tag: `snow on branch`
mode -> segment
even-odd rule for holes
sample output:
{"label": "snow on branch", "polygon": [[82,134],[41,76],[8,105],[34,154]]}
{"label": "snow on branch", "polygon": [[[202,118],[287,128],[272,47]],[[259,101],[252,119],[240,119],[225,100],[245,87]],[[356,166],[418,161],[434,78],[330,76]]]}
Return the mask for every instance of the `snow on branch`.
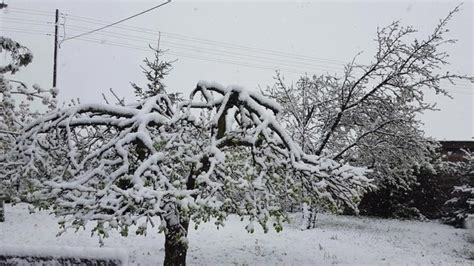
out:
{"label": "snow on branch", "polygon": [[11,72],[13,74],[19,70],[19,67],[28,65],[32,60],[33,56],[29,49],[23,46],[17,42],[9,38],[4,37],[0,35],[0,51],[1,53],[4,49],[10,53],[11,63],[4,66],[0,66],[0,74]]}
{"label": "snow on branch", "polygon": [[[106,236],[109,228],[119,228],[124,232],[141,218],[151,222],[150,217],[159,216],[166,225],[176,224],[182,216],[187,216],[199,223],[215,216],[221,223],[229,213],[248,215],[251,222],[246,230],[252,231],[253,220],[258,222],[266,229],[269,216],[277,217],[276,228],[285,216],[279,198],[288,196],[298,200],[304,195],[315,199],[325,198],[335,204],[343,204],[355,209],[358,196],[371,186],[365,169],[342,165],[330,159],[305,154],[282,127],[276,118],[281,106],[258,94],[236,86],[224,87],[214,83],[199,82],[188,100],[172,105],[167,95],[159,94],[132,106],[90,105],[80,105],[50,113],[26,127],[15,148],[10,154],[10,174],[20,178],[27,178],[35,185],[30,197],[39,202],[53,205],[56,214],[65,217],[64,226],[80,227],[88,221],[99,221],[96,231]],[[146,231],[147,221],[138,228],[141,233]]]}
{"label": "snow on branch", "polygon": [[286,84],[283,76],[277,72],[274,85],[262,92],[282,105],[281,120],[295,141],[299,143],[305,152],[360,166],[366,166],[373,170],[370,176],[374,178],[378,187],[389,186],[407,190],[416,183],[416,171],[431,164],[431,157],[435,151],[435,142],[425,136],[419,114],[430,111],[437,110],[435,104],[425,100],[424,95],[428,92],[449,96],[450,92],[444,84],[454,84],[459,81],[474,82],[474,78],[466,75],[442,71],[448,64],[448,54],[443,47],[457,41],[448,37],[448,23],[459,10],[457,6],[435,26],[431,34],[422,39],[416,39],[414,35],[416,31],[412,26],[403,26],[398,20],[377,30],[376,41],[377,49],[371,61],[364,64],[357,63],[357,56],[347,65],[342,76],[326,74],[322,75],[302,76],[293,84]]}
{"label": "snow on branch", "polygon": [[41,107],[31,108],[33,102],[39,102],[46,109],[53,110],[56,106],[56,101],[55,97],[58,92],[56,88],[48,90],[42,89],[39,85],[35,84],[30,87],[26,84],[20,81],[5,77],[6,74],[14,75],[21,67],[27,66],[31,61],[33,57],[31,53],[28,49],[17,42],[5,37],[0,37],[0,52],[6,51],[5,59],[11,61],[6,65],[0,67],[0,191],[5,196],[11,199],[16,198],[22,189],[13,177],[9,176],[9,162],[6,162],[6,153],[11,150],[25,125],[31,122],[35,119],[41,116]]}

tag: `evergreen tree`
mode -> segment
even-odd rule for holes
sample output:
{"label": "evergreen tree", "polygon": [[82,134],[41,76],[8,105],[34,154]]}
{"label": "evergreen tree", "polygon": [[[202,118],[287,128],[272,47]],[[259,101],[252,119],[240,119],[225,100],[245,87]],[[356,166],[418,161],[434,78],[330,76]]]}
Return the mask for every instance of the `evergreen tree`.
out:
{"label": "evergreen tree", "polygon": [[144,60],[145,66],[140,66],[148,82],[145,86],[140,86],[132,82],[131,85],[134,90],[135,94],[137,98],[143,100],[156,95],[161,94],[168,94],[170,99],[174,102],[175,101],[180,100],[179,93],[170,93],[166,90],[166,86],[163,82],[164,78],[173,70],[172,65],[174,61],[169,62],[161,60],[161,58],[164,53],[163,50],[155,49],[150,46],[154,53],[153,61],[147,58]]}
{"label": "evergreen tree", "polygon": [[446,223],[454,225],[458,227],[472,227],[472,225],[468,226],[466,223],[470,222],[471,224],[474,217],[474,152],[470,151],[465,151],[464,161],[457,163],[458,174],[461,178],[458,185],[453,187],[452,194],[453,197],[445,203],[451,208],[449,214],[443,219]]}

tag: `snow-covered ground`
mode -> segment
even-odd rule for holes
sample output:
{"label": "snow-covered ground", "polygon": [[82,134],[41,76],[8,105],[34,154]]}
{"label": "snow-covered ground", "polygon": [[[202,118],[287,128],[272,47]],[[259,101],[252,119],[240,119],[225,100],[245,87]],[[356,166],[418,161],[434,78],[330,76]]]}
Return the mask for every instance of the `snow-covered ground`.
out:
{"label": "snow-covered ground", "polygon": [[[336,264],[349,265],[474,265],[473,231],[454,228],[433,222],[424,222],[389,220],[328,215],[320,215],[318,222],[318,229],[301,231],[296,222],[285,226],[283,232],[277,233],[272,230],[265,235],[261,229],[252,234],[246,232],[243,224],[238,217],[231,216],[224,227],[218,230],[212,223],[201,225],[197,230],[191,229],[189,234],[190,248],[188,254],[188,263],[192,265],[323,265]],[[98,237],[90,237],[90,230],[76,232],[70,231],[56,238],[58,226],[55,218],[44,211],[29,214],[26,205],[21,204],[13,207],[6,205],[6,222],[0,224],[0,249],[15,246],[58,247],[99,247]],[[132,234],[126,238],[115,233],[105,240],[105,247],[128,250],[130,265],[157,265],[162,263],[164,254],[164,236],[151,229],[146,237]]]}

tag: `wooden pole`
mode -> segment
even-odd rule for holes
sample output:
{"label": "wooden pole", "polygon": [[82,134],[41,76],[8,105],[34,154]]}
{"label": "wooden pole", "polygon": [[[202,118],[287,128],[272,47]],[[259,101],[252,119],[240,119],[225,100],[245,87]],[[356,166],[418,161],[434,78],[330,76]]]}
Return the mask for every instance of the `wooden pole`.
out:
{"label": "wooden pole", "polygon": [[55,28],[54,53],[53,72],[53,88],[55,88],[57,84],[57,62],[58,44],[58,27],[59,15],[59,11],[60,10],[56,9],[55,18]]}

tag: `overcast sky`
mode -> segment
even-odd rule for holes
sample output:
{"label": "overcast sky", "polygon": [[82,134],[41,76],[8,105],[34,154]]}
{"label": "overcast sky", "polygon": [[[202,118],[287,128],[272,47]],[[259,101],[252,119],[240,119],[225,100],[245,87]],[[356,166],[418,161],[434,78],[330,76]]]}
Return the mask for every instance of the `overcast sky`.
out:
{"label": "overcast sky", "polygon": [[[160,48],[168,50],[167,59],[178,59],[173,70],[165,82],[171,91],[189,92],[199,80],[210,80],[225,84],[237,84],[250,89],[271,85],[275,69],[280,69],[288,81],[296,80],[300,73],[318,74],[342,72],[341,64],[350,60],[361,50],[360,63],[368,63],[372,57],[375,46],[374,40],[377,27],[387,25],[394,20],[399,20],[418,29],[417,38],[424,38],[430,33],[440,19],[456,6],[458,2],[401,1],[397,2],[377,1],[344,1],[326,2],[316,1],[292,2],[182,1],[174,1],[170,4],[119,25],[132,27],[116,27],[62,43],[58,59],[58,83],[61,101],[78,97],[84,102],[103,102],[101,94],[111,88],[129,100],[134,98],[129,82],[144,84],[144,78],[139,67],[145,57],[152,57],[152,51],[146,49],[148,44],[157,45],[158,31],[162,31]],[[101,21],[113,22],[152,7],[161,1],[78,1],[4,0],[10,6],[5,10],[0,10],[0,29],[1,35],[10,37],[29,47],[34,55],[34,62],[14,76],[31,84],[37,83],[46,88],[52,85],[53,37],[47,35],[53,33],[54,11],[57,7],[62,13],[60,34],[70,37],[101,26]],[[438,102],[439,112],[426,114],[422,117],[428,135],[440,139],[468,140],[474,136],[473,113],[473,85],[465,81],[455,86],[446,86],[454,98],[450,99],[429,94],[426,99]],[[472,2],[465,2],[460,13],[451,21],[449,37],[458,39],[457,44],[444,48],[449,52],[451,64],[448,69],[452,72],[473,76],[473,22],[474,6]]]}

